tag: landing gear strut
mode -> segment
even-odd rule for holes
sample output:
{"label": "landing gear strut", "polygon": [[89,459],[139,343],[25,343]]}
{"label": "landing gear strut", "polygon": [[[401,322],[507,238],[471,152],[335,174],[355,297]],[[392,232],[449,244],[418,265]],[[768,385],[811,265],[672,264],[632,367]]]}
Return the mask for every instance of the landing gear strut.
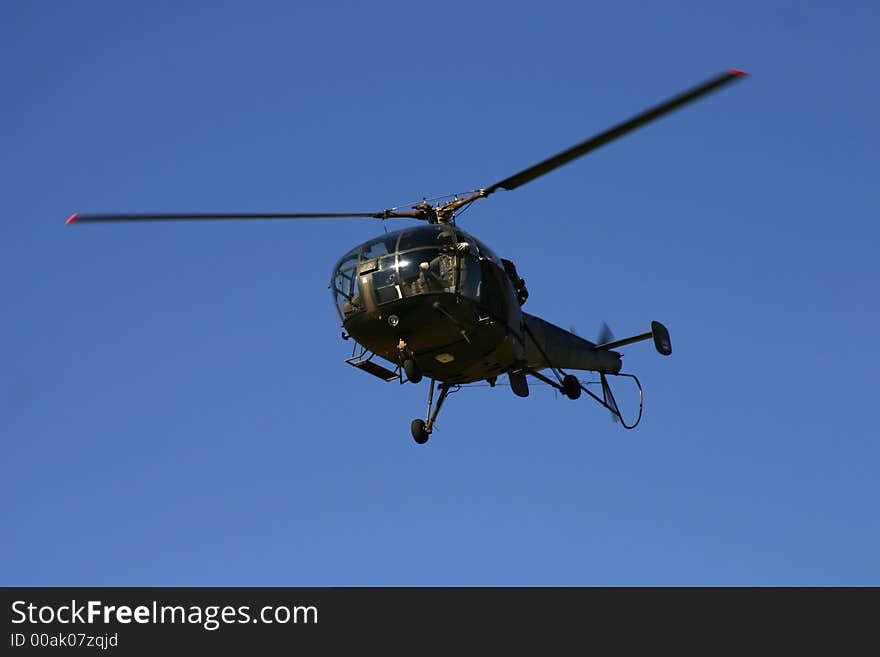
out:
{"label": "landing gear strut", "polygon": [[413,420],[411,424],[411,434],[416,443],[423,444],[427,442],[433,430],[437,416],[444,402],[450,391],[452,384],[444,383],[439,384],[440,393],[434,406],[433,400],[435,385],[435,380],[431,379],[428,401],[428,408],[425,421],[419,418]]}

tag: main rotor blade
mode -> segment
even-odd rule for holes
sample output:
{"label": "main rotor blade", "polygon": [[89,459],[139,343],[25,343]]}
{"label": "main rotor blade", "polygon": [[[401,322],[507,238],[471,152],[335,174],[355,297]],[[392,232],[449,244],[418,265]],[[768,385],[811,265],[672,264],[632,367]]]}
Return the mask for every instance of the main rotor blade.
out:
{"label": "main rotor blade", "polygon": [[512,190],[618,138],[719,88],[748,75],[744,72],[736,69],[730,69],[705,82],[604,131],[585,140],[574,146],[492,185],[484,190],[485,197],[500,188]]}
{"label": "main rotor blade", "polygon": [[200,213],[178,214],[73,214],[67,219],[66,224],[141,221],[212,220],[267,219],[342,218],[366,217],[371,218],[386,218],[404,216],[409,216],[413,213],[399,213],[389,210],[384,212],[374,213],[232,213]]}

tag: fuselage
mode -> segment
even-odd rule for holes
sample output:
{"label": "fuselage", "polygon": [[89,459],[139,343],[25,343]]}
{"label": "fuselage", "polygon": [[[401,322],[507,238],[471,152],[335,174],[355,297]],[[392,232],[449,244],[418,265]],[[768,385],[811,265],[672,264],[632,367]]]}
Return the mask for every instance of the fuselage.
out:
{"label": "fuselage", "polygon": [[413,358],[425,375],[442,382],[463,383],[491,378],[509,370],[525,358],[523,317],[514,281],[500,258],[483,243],[452,225],[434,224],[414,227],[386,234],[355,247],[337,263],[331,283],[335,304],[345,331],[361,345],[394,363],[401,363],[402,352]]}

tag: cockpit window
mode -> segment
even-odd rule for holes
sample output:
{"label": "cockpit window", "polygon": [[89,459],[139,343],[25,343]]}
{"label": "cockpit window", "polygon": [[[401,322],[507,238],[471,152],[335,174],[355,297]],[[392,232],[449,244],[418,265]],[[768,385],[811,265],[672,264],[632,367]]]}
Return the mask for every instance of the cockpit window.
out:
{"label": "cockpit window", "polygon": [[452,252],[445,252],[435,248],[433,249],[419,249],[401,255],[398,265],[398,270],[402,286],[403,296],[408,297],[434,292],[455,292],[456,255]]}
{"label": "cockpit window", "polygon": [[356,247],[342,257],[337,265],[332,281],[333,294],[335,303],[340,317],[345,318],[363,309],[363,303],[358,289],[357,274],[357,269],[360,247]]}
{"label": "cockpit window", "polygon": [[355,248],[341,258],[336,267],[336,271],[342,271],[350,269],[357,265],[358,261],[359,248]]}
{"label": "cockpit window", "polygon": [[393,252],[395,249],[396,236],[387,235],[367,243],[362,248],[362,260],[369,260],[383,256]]}
{"label": "cockpit window", "polygon": [[375,309],[399,300],[426,294],[453,293],[483,303],[502,292],[496,288],[488,289],[483,278],[493,273],[489,261],[501,267],[501,260],[487,246],[464,231],[449,225],[420,225],[389,233],[365,243],[347,253],[338,263],[331,280],[331,286],[339,315],[344,322],[358,313]]}
{"label": "cockpit window", "polygon": [[403,231],[397,247],[399,251],[403,251],[416,248],[435,247],[450,245],[455,242],[455,231],[453,227],[445,225],[429,225]]}
{"label": "cockpit window", "polygon": [[487,258],[500,265],[500,260],[496,254],[483,243],[480,241],[472,238],[474,242],[479,250],[479,257]]}
{"label": "cockpit window", "polygon": [[334,298],[339,314],[344,318],[364,309],[359,290],[358,281],[355,273],[355,269],[351,268],[347,270],[337,272],[334,278],[333,284],[334,292]]}
{"label": "cockpit window", "polygon": [[390,255],[381,259],[379,269],[371,274],[373,289],[377,304],[382,304],[398,300],[401,295],[400,284],[401,280],[399,275],[396,257],[395,255]]}

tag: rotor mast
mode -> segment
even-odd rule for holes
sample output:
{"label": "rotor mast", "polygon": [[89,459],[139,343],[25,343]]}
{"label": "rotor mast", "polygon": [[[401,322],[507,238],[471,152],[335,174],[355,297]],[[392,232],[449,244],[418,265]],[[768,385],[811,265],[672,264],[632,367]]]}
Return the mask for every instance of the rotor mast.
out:
{"label": "rotor mast", "polygon": [[482,198],[488,195],[485,189],[480,189],[461,199],[457,198],[448,202],[434,206],[427,202],[423,202],[413,207],[416,212],[408,213],[401,213],[395,215],[397,216],[406,216],[426,221],[431,224],[450,224],[454,223],[454,219],[457,212],[479,198]]}

